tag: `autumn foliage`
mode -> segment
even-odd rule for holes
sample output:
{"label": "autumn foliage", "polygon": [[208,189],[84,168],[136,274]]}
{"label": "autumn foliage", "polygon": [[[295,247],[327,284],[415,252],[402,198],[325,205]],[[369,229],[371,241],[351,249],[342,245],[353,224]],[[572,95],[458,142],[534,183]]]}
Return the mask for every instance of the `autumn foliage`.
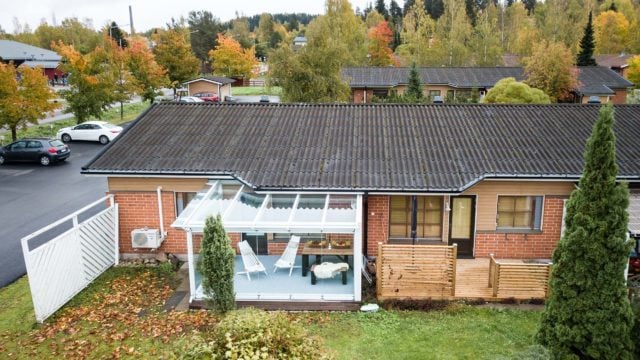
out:
{"label": "autumn foliage", "polygon": [[[33,331],[28,339],[21,344],[22,351],[31,358],[54,358],[77,359],[96,358],[106,350],[110,352],[110,358],[160,358],[168,353],[167,348],[180,336],[194,331],[212,328],[217,322],[217,318],[206,311],[172,312],[166,313],[162,311],[162,307],[167,298],[173,293],[166,276],[159,276],[159,272],[138,268],[118,270],[124,274],[116,277],[79,306],[69,306],[64,309],[50,321]],[[43,349],[42,344],[46,344],[47,354],[38,353]],[[155,342],[158,347],[148,347]],[[140,347],[143,342],[145,347]]]}
{"label": "autumn foliage", "polygon": [[143,100],[153,102],[154,98],[160,94],[159,89],[169,84],[166,70],[156,62],[153,54],[149,48],[145,39],[141,38],[134,38],[129,40],[128,55],[128,66],[137,83],[141,95]]}
{"label": "autumn foliage", "polygon": [[219,34],[217,40],[218,45],[214,49],[209,52],[209,56],[213,63],[213,70],[215,74],[219,74],[228,77],[239,77],[249,79],[252,74],[254,66],[258,64],[255,55],[255,46],[248,49],[243,49],[239,42],[222,34]]}
{"label": "autumn foliage", "polygon": [[382,21],[368,31],[369,47],[368,49],[369,53],[369,65],[374,66],[384,66],[397,65],[397,63],[393,57],[393,52],[389,46],[393,38],[393,33],[387,21]]}
{"label": "autumn foliage", "polygon": [[594,21],[596,49],[596,52],[600,54],[616,54],[622,52],[628,47],[630,23],[622,13],[610,10],[602,13],[597,16]]}
{"label": "autumn foliage", "polygon": [[640,88],[640,55],[638,55],[629,60],[628,67],[628,79],[636,85],[636,88]]}
{"label": "autumn foliage", "polygon": [[573,57],[569,49],[562,44],[557,42],[548,43],[545,41],[533,46],[533,52],[530,57],[523,59],[525,66],[524,70],[527,78],[526,83],[530,86],[542,90],[550,97],[552,102],[561,101],[569,101],[572,97],[572,91],[578,87],[578,71],[573,65]]}
{"label": "autumn foliage", "polygon": [[52,101],[55,95],[49,88],[47,83],[47,79],[43,74],[41,68],[31,68],[23,66],[16,69],[13,64],[4,64],[0,62],[0,127],[5,126],[9,128],[11,132],[13,140],[16,140],[17,129],[21,127],[25,127],[29,124],[37,124],[39,119],[44,118],[46,114],[54,110],[60,106]]}

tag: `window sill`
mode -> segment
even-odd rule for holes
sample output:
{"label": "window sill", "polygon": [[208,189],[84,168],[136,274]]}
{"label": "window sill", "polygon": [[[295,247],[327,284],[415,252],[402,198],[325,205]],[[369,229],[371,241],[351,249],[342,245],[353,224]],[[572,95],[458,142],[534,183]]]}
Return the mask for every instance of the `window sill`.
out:
{"label": "window sill", "polygon": [[496,229],[496,233],[509,234],[542,234],[543,232],[542,230],[530,229],[517,229],[513,228],[515,229]]}

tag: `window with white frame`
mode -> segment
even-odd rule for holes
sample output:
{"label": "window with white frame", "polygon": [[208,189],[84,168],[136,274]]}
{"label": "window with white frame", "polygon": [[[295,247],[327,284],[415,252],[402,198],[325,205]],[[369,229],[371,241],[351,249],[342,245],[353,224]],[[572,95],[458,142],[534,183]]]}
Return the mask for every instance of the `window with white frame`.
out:
{"label": "window with white frame", "polygon": [[194,198],[197,193],[195,192],[175,192],[175,205],[176,217],[179,216],[186,207],[190,201]]}

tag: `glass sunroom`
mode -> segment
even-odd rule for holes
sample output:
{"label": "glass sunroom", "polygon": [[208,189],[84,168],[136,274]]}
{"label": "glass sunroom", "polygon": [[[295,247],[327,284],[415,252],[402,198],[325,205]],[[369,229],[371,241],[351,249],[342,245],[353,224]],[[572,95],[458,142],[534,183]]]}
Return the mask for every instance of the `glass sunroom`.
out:
{"label": "glass sunroom", "polygon": [[[209,181],[206,187],[197,193],[171,226],[186,231],[189,268],[191,302],[205,300],[201,284],[201,277],[196,268],[205,221],[208,216],[221,215],[223,225],[232,240],[236,252],[234,284],[237,301],[361,301],[362,231],[362,197],[361,193],[303,192],[254,192],[251,188],[236,180],[218,179]],[[244,271],[246,264],[238,249],[237,242],[245,240],[267,272],[253,272],[248,277]],[[283,255],[293,234],[300,238],[293,269],[277,269],[273,266]],[[338,272],[332,278],[318,278],[311,273],[313,263],[348,264],[348,270]]]}

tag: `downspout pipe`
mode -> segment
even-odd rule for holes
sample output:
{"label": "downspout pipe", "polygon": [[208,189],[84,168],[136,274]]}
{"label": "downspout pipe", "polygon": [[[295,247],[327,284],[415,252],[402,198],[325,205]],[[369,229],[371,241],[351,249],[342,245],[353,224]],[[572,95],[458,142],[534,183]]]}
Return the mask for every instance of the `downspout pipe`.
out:
{"label": "downspout pipe", "polygon": [[414,195],[411,198],[411,231],[412,245],[416,245],[417,229],[417,197],[418,196]]}
{"label": "downspout pipe", "polygon": [[164,239],[166,235],[164,228],[162,200],[161,194],[162,186],[158,186],[157,189],[158,204],[159,216],[160,227],[161,235],[161,239]]}

